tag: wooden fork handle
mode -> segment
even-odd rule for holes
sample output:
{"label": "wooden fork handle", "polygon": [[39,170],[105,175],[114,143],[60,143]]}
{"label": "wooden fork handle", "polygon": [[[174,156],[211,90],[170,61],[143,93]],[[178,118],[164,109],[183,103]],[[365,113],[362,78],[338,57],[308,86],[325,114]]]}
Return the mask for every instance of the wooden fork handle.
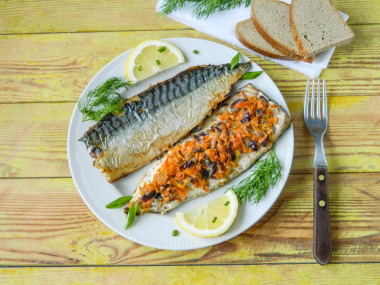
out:
{"label": "wooden fork handle", "polygon": [[326,264],[330,261],[332,253],[331,236],[330,230],[329,213],[328,186],[327,166],[315,166],[314,169],[314,226],[313,249],[313,253],[316,261],[322,265]]}

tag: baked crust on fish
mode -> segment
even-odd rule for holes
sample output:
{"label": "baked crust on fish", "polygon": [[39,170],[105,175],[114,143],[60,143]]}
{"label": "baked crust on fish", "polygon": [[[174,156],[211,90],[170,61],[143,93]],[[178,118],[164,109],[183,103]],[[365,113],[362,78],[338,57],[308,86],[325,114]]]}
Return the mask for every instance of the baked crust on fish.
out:
{"label": "baked crust on fish", "polygon": [[134,203],[138,203],[138,213],[155,212],[166,213],[186,201],[205,195],[226,183],[247,169],[265,153],[271,149],[274,143],[285,131],[291,123],[291,117],[275,102],[270,100],[265,94],[248,84],[237,93],[227,100],[204,121],[203,127],[180,141],[160,159],[154,162],[152,166],[140,182],[133,194],[133,198],[125,209],[126,213]]}

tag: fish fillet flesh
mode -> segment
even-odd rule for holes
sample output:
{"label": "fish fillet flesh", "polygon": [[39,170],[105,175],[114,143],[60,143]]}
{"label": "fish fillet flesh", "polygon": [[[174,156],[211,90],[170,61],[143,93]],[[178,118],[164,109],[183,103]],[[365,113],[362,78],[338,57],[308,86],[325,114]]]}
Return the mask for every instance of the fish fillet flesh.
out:
{"label": "fish fillet flesh", "polygon": [[205,195],[221,186],[247,169],[265,153],[272,148],[273,144],[291,124],[291,117],[275,102],[271,100],[264,94],[249,84],[227,100],[221,103],[221,107],[214,111],[212,115],[205,120],[201,129],[190,134],[173,147],[160,159],[154,162],[140,182],[133,194],[133,198],[125,209],[126,214],[133,203],[138,203],[138,214],[153,212],[166,213],[188,200]]}
{"label": "fish fillet flesh", "polygon": [[250,68],[250,62],[238,64],[232,71],[229,64],[196,66],[178,74],[174,77],[158,84],[129,99],[122,102],[122,112],[109,114],[89,129],[80,140],[84,142],[90,155],[95,159],[93,165],[100,169],[110,183],[140,168],[165,151],[173,144],[186,135],[195,127],[201,123],[208,114],[223,100],[230,90],[232,85]]}

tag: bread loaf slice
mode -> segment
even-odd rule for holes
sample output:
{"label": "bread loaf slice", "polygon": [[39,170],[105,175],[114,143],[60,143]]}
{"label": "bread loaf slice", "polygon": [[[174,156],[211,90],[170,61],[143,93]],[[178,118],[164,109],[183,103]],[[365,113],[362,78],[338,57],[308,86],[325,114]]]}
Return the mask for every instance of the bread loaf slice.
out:
{"label": "bread loaf slice", "polygon": [[330,0],[293,0],[290,9],[290,19],[291,31],[300,51],[303,56],[311,56],[335,46],[347,43],[354,39],[354,33],[346,23],[333,5]]}
{"label": "bread loaf slice", "polygon": [[254,0],[251,5],[251,19],[256,29],[265,40],[276,49],[285,55],[296,60],[301,60],[309,62],[313,62],[313,58],[305,58],[300,52],[291,32],[290,21],[290,5],[277,0]]}
{"label": "bread loaf slice", "polygon": [[250,49],[265,56],[278,59],[290,59],[289,57],[283,54],[273,47],[265,40],[262,37],[256,30],[253,25],[251,19],[248,19],[237,23],[235,27],[235,33],[239,41],[244,45]]}

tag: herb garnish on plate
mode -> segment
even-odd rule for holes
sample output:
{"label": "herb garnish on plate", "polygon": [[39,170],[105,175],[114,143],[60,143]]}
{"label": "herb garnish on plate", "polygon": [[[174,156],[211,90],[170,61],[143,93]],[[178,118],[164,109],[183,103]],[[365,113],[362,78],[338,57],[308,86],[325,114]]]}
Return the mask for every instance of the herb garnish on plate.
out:
{"label": "herb garnish on plate", "polygon": [[166,0],[164,4],[160,8],[160,13],[167,15],[171,13],[184,7],[186,2],[190,2],[194,3],[192,14],[194,16],[198,19],[203,17],[207,18],[216,12],[220,12],[234,8],[242,5],[243,3],[247,8],[250,4],[252,0],[223,0],[219,1],[201,0],[193,1],[195,0]]}
{"label": "herb garnish on plate", "polygon": [[253,173],[249,176],[245,178],[236,185],[231,188],[235,193],[239,201],[245,203],[249,202],[258,203],[266,195],[267,191],[270,186],[272,187],[278,182],[281,177],[281,167],[280,162],[278,158],[273,149],[272,149],[267,157],[263,160],[258,161],[255,165],[253,169]]}
{"label": "herb garnish on plate", "polygon": [[107,79],[104,83],[100,84],[94,89],[88,92],[84,103],[80,102],[78,104],[79,109],[82,114],[82,121],[89,121],[87,120],[99,121],[110,112],[121,111],[121,108],[118,106],[124,101],[118,90],[123,87],[126,88],[130,87],[134,85],[132,82],[126,81],[125,77],[112,77]]}

